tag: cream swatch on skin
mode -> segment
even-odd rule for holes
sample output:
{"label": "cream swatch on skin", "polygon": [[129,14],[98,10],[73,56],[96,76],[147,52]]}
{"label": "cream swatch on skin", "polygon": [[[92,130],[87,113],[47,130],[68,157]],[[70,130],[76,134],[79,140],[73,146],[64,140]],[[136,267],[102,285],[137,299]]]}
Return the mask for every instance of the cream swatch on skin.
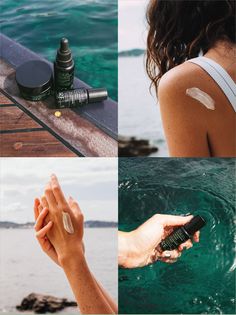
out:
{"label": "cream swatch on skin", "polygon": [[208,109],[211,110],[215,110],[215,103],[214,101],[209,95],[198,88],[194,87],[193,87],[186,90],[186,95],[187,95],[198,101],[202,104]]}
{"label": "cream swatch on skin", "polygon": [[74,232],[74,227],[73,227],[70,215],[66,212],[62,211],[62,217],[64,229],[70,234],[73,234]]}

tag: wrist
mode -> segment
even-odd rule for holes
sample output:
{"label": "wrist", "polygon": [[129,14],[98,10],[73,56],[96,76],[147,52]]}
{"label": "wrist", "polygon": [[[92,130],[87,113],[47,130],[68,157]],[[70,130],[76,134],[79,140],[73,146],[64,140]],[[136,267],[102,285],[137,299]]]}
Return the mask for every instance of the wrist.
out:
{"label": "wrist", "polygon": [[136,255],[135,245],[134,238],[134,231],[130,231],[132,232],[119,232],[119,242],[118,247],[119,245],[118,252],[118,262],[121,267],[128,268],[132,268],[133,266],[133,262],[134,258]]}
{"label": "wrist", "polygon": [[71,267],[74,263],[76,265],[81,262],[85,260],[85,258],[82,246],[77,246],[79,247],[67,248],[62,252],[59,254],[58,255],[58,260],[63,269],[67,267]]}

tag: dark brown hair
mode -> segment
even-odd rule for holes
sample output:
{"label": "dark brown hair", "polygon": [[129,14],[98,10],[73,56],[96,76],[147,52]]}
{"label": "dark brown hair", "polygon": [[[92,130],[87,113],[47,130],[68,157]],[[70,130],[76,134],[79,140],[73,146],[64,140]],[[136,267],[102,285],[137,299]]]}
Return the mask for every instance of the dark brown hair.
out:
{"label": "dark brown hair", "polygon": [[235,0],[151,0],[147,10],[147,21],[149,26],[149,30],[147,40],[146,67],[147,73],[156,89],[159,81],[163,74],[172,68],[191,58],[197,57],[200,52],[206,53],[214,45],[217,40],[224,39],[234,43],[236,42],[235,35]]}

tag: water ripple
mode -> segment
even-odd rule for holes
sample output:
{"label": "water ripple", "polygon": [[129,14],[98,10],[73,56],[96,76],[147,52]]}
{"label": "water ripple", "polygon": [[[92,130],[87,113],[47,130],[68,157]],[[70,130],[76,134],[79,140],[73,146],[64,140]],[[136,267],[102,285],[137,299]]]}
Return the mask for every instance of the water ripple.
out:
{"label": "water ripple", "polygon": [[[137,300],[139,312],[146,313],[196,313],[214,314],[233,313],[235,304],[234,293],[235,247],[235,187],[234,182],[235,164],[232,159],[191,160],[179,159],[151,159],[147,161],[139,159],[134,164],[134,160],[121,160],[119,167],[119,211],[120,229],[130,230],[138,226],[148,218],[155,213],[167,213],[181,215],[188,213],[202,215],[208,224],[201,230],[200,243],[195,245],[191,250],[185,252],[177,263],[173,267],[159,262],[151,266],[128,271],[123,269],[119,270],[120,282],[120,310],[125,313],[137,310]],[[133,299],[127,298],[131,292]],[[124,295],[126,297],[123,304]]]}
{"label": "water ripple", "polygon": [[65,36],[69,38],[72,49],[76,67],[76,75],[82,80],[95,87],[107,87],[111,97],[117,100],[117,70],[118,66],[117,61],[117,0],[101,0],[93,1],[83,0],[77,1],[54,0],[30,1],[24,0],[20,1],[8,0],[2,0],[0,17],[1,25],[1,31],[8,36],[51,61],[53,61],[58,47],[60,38]]}

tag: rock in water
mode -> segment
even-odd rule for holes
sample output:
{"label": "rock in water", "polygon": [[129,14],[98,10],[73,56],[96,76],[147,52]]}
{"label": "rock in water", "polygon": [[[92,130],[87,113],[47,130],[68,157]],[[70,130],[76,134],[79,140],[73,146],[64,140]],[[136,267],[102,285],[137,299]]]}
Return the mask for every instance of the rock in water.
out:
{"label": "rock in water", "polygon": [[17,310],[22,311],[28,311],[30,310],[40,314],[49,313],[54,313],[63,309],[66,307],[77,306],[77,303],[73,301],[69,301],[65,298],[59,298],[47,295],[38,294],[34,293],[32,293],[23,299],[20,305],[16,306]]}
{"label": "rock in water", "polygon": [[141,139],[137,139],[134,137],[125,137],[119,136],[119,157],[132,157],[147,156],[158,151],[158,148],[150,145],[149,140]]}

